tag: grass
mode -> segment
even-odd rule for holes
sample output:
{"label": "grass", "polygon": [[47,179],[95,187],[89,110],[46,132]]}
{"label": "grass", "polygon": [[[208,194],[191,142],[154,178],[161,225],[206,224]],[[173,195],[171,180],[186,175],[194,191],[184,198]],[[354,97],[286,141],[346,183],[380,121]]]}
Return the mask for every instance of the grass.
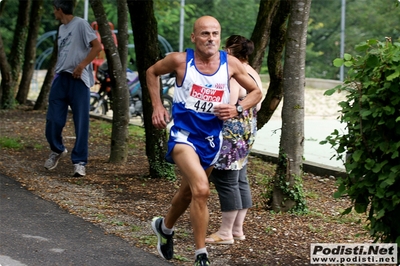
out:
{"label": "grass", "polygon": [[143,127],[136,126],[134,125],[130,125],[129,128],[129,136],[132,137],[139,139],[144,139],[145,135],[145,131]]}
{"label": "grass", "polygon": [[275,230],[276,229],[270,226],[267,226],[265,229],[265,233],[268,234],[273,234]]}
{"label": "grass", "polygon": [[39,144],[34,144],[34,149],[36,150],[40,150],[44,148],[43,145]]}
{"label": "grass", "polygon": [[96,218],[99,220],[104,220],[108,218],[103,214],[101,213],[99,214],[97,214]]}
{"label": "grass", "polygon": [[174,254],[174,259],[181,261],[186,261],[184,262],[192,261],[187,258],[183,256],[177,255],[179,254]]}
{"label": "grass", "polygon": [[[344,215],[339,214],[335,216],[327,216],[317,210],[311,210],[307,215],[310,217],[323,218],[321,219],[325,222],[331,223],[346,224],[353,224],[351,223],[357,224],[361,222],[361,220],[364,216],[360,214],[354,212]],[[339,213],[342,213],[343,210],[338,210]]]}
{"label": "grass", "polygon": [[306,191],[305,194],[306,198],[315,199],[321,198],[320,197],[320,195],[314,191]]}
{"label": "grass", "polygon": [[112,221],[112,225],[113,224],[117,226],[123,226],[126,224],[122,221],[121,221],[116,220]]}
{"label": "grass", "polygon": [[157,246],[157,237],[153,235],[148,235],[144,236],[140,237],[140,238],[139,242],[145,244],[149,246]]}
{"label": "grass", "polygon": [[141,227],[136,225],[131,225],[131,231],[134,232],[140,232],[141,231]]}
{"label": "grass", "polygon": [[[90,127],[96,129],[100,129],[104,135],[109,136],[111,136],[112,128],[112,123],[111,121],[97,120],[96,121],[92,121]],[[145,137],[145,132],[144,128],[139,126],[133,125],[129,125],[128,129],[130,138],[131,137],[140,139]]]}
{"label": "grass", "polygon": [[106,135],[111,134],[112,128],[112,123],[101,121],[99,124],[99,128],[101,128]]}
{"label": "grass", "polygon": [[18,150],[23,148],[23,145],[18,138],[2,137],[0,137],[0,147],[12,149]]}
{"label": "grass", "polygon": [[[133,125],[129,125],[128,129],[129,141],[128,146],[129,150],[132,150],[137,148],[138,147],[137,143],[140,142],[144,142],[145,140],[145,132],[144,128],[139,126]],[[106,137],[107,138],[111,138],[112,128],[112,122],[108,121],[100,120],[95,120],[97,121],[92,121],[90,126],[92,132],[102,132],[97,135],[102,138]]]}
{"label": "grass", "polygon": [[128,146],[130,150],[138,148],[137,147],[137,143],[140,142],[145,142],[145,131],[143,127],[136,126],[134,125],[130,125],[128,129],[129,131],[129,142]]}
{"label": "grass", "polygon": [[320,233],[324,231],[321,229],[321,228],[313,226],[314,225],[310,224],[308,226],[310,231],[316,233]]}
{"label": "grass", "polygon": [[32,148],[35,150],[41,150],[45,147],[41,144],[35,143],[31,143],[34,141],[30,140],[26,141],[25,142],[18,137],[0,137],[0,147],[3,148],[11,149],[16,150],[20,150],[24,148],[25,147]]}

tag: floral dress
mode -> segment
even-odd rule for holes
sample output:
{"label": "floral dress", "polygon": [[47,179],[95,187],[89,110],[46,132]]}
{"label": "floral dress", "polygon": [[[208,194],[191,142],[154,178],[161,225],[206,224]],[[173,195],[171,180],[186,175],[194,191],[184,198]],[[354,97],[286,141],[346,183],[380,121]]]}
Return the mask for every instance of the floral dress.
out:
{"label": "floral dress", "polygon": [[255,107],[248,110],[244,110],[239,116],[224,121],[222,132],[223,136],[223,141],[218,160],[214,167],[219,170],[241,170],[246,165],[249,153],[255,140],[257,128],[257,111]]}

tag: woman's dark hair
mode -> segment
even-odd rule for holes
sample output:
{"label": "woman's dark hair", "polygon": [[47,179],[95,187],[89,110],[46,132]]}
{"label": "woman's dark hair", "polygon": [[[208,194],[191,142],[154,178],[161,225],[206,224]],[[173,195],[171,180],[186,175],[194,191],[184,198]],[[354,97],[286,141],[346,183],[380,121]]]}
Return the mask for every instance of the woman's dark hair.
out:
{"label": "woman's dark hair", "polygon": [[254,43],[250,40],[240,35],[232,35],[226,40],[225,45],[225,49],[229,49],[229,53],[237,58],[241,61],[246,61],[248,60],[248,56],[253,53],[254,49]]}
{"label": "woman's dark hair", "polygon": [[73,14],[74,6],[74,1],[72,0],[53,0],[53,4],[56,9],[60,9],[62,10],[64,14],[68,15],[72,15]]}

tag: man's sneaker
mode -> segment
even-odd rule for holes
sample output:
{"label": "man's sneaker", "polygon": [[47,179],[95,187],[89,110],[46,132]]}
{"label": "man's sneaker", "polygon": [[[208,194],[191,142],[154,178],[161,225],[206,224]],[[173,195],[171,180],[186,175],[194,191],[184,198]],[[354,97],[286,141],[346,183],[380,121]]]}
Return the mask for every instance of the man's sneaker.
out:
{"label": "man's sneaker", "polygon": [[86,175],[85,166],[82,164],[74,164],[74,172],[73,177],[81,177]]}
{"label": "man's sneaker", "polygon": [[211,265],[209,260],[208,259],[207,254],[203,253],[198,255],[197,255],[194,265],[195,266],[207,266]]}
{"label": "man's sneaker", "polygon": [[47,159],[44,165],[44,166],[47,170],[51,170],[55,168],[56,168],[57,165],[60,159],[66,156],[68,152],[66,148],[62,153],[57,153],[52,151],[50,154],[49,159]]}
{"label": "man's sneaker", "polygon": [[154,231],[158,238],[157,249],[159,253],[164,259],[169,260],[173,258],[173,237],[174,233],[170,234],[172,235],[167,235],[162,232],[161,226],[163,221],[163,217],[154,217],[151,223],[153,231]]}

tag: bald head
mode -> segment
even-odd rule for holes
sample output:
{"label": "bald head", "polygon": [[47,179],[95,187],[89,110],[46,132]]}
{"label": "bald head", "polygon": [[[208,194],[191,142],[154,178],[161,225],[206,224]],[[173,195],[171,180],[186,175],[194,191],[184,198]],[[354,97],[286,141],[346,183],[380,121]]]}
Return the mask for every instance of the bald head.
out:
{"label": "bald head", "polygon": [[221,28],[219,23],[217,19],[211,16],[202,16],[195,21],[193,28],[193,33],[197,33],[195,32],[202,29],[205,27],[210,27],[210,26],[219,28],[219,32]]}
{"label": "bald head", "polygon": [[214,17],[208,16],[202,16],[195,21],[192,34],[191,35],[191,39],[192,43],[194,43],[196,48],[195,51],[197,57],[209,58],[215,56],[219,56],[220,39],[221,29],[220,23]]}

